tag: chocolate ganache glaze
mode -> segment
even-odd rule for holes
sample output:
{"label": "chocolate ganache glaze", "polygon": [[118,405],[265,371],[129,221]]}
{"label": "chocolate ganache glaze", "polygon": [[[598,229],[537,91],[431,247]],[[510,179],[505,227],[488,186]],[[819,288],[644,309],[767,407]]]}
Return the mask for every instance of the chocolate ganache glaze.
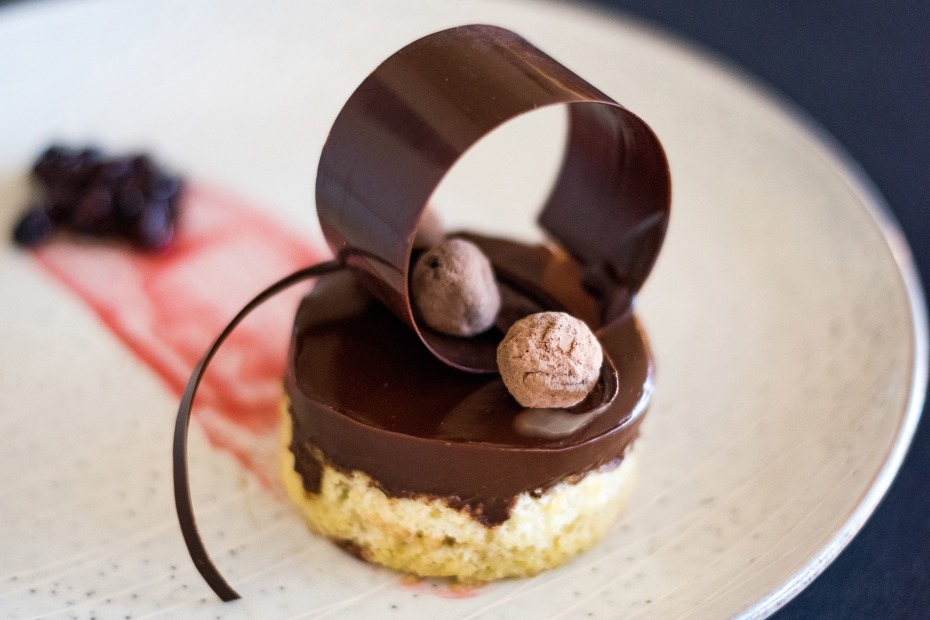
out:
{"label": "chocolate ganache glaze", "polygon": [[[205,369],[228,335],[251,311],[272,296],[308,278],[320,280],[298,309],[284,384],[293,424],[292,448],[306,491],[316,492],[323,461],[340,469],[365,471],[388,495],[436,495],[490,526],[505,520],[516,494],[543,490],[561,480],[616,463],[637,435],[653,389],[653,364],[646,339],[632,312],[635,295],[653,266],[666,231],[670,204],[669,166],[659,142],[646,123],[516,34],[494,26],[471,25],[442,31],[415,41],[388,58],[352,94],[335,121],[321,155],[316,187],[317,213],[335,259],[289,275],[260,293],[233,318],[195,367],[179,406],[174,438],[174,490],[181,531],[196,567],[215,593],[226,601],[239,598],[212,563],[197,530],[189,487],[186,442],[192,404]],[[550,104],[567,107],[569,132],[563,165],[538,221],[552,241],[539,247],[469,234],[462,235],[480,246],[492,262],[504,302],[495,328],[474,338],[447,337],[420,325],[412,309],[408,282],[417,228],[434,189],[463,153],[499,125],[519,115]],[[508,394],[496,372],[495,349],[508,325],[528,313],[562,309],[590,324],[604,348],[605,362],[597,389],[578,406],[562,411],[522,409]]]}
{"label": "chocolate ganache glaze", "polygon": [[[514,497],[523,492],[542,490],[567,477],[594,469],[621,457],[636,436],[653,390],[653,365],[643,333],[631,312],[607,325],[591,324],[617,370],[617,394],[579,431],[564,437],[539,437],[522,432],[516,422],[523,409],[508,393],[499,376],[464,373],[436,359],[406,327],[360,284],[354,272],[342,272],[321,278],[313,292],[305,298],[298,310],[285,380],[293,422],[292,449],[307,492],[318,492],[321,466],[317,449],[330,465],[348,471],[357,470],[367,473],[388,494],[398,496],[425,494],[444,498],[450,505],[464,507],[481,522],[493,526],[507,519]],[[566,278],[566,271],[556,265],[571,258],[554,256],[549,250],[471,236],[496,266],[502,254],[513,271],[543,271],[551,278]],[[580,290],[561,310],[581,315],[592,299]],[[556,282],[543,279],[541,290],[578,287],[578,279]],[[574,409],[584,410],[601,396],[596,392]]]}
{"label": "chocolate ganache glaze", "polygon": [[[292,446],[307,491],[315,492],[321,467],[313,447],[338,468],[364,471],[390,495],[427,494],[445,497],[491,525],[504,520],[516,494],[538,489],[619,458],[635,436],[652,387],[651,357],[632,313],[633,298],[653,265],[667,225],[670,194],[667,162],[658,140],[640,119],[513,32],[481,25],[449,29],[415,41],[386,60],[353,93],[336,119],[322,152],[317,179],[317,209],[323,231],[335,255],[353,268],[353,275],[326,277],[300,307],[285,384],[291,402],[294,432]],[[532,311],[564,310],[586,321],[598,334],[619,383],[595,416],[570,437],[546,438],[518,432],[516,420],[522,409],[509,397],[498,376],[472,376],[462,373],[495,373],[499,328],[472,338],[447,337],[420,324],[412,309],[408,281],[417,225],[436,186],[466,150],[503,122],[539,107],[558,104],[568,106],[569,138],[562,167],[539,222],[559,245],[555,250],[471,235],[493,263],[505,301],[500,328]]]}

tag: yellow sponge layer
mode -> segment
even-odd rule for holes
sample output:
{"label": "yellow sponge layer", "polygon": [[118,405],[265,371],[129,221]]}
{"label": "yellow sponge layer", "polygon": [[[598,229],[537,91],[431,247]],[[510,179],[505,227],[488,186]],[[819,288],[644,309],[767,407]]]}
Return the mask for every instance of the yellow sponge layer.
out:
{"label": "yellow sponge layer", "polygon": [[301,509],[312,529],[351,548],[366,560],[419,576],[452,578],[464,583],[479,583],[507,577],[526,577],[560,565],[596,544],[624,509],[635,481],[637,461],[629,449],[619,466],[590,472],[578,481],[562,481],[536,498],[526,492],[518,496],[509,519],[496,527],[484,526],[464,512],[451,508],[440,498],[425,496],[410,498],[390,497],[380,490],[367,474],[355,470],[348,474],[324,464],[319,493],[306,493],[289,447],[291,438],[291,419],[285,398],[282,428],[282,473],[289,496]]}

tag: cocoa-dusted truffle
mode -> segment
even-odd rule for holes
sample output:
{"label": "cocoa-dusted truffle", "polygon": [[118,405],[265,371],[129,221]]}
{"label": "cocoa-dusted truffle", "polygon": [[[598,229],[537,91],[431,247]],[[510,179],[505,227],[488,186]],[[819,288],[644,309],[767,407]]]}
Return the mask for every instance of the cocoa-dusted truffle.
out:
{"label": "cocoa-dusted truffle", "polygon": [[411,279],[411,292],[414,304],[422,319],[429,327],[444,333],[457,336],[473,336],[486,330],[492,326],[499,311],[501,300],[490,262],[476,245],[462,239],[450,239],[423,254],[415,264]]}
{"label": "cocoa-dusted truffle", "polygon": [[603,353],[598,340],[583,321],[563,312],[544,312],[530,315],[514,323],[497,349],[497,360],[502,379],[509,391],[522,406],[529,408],[566,408],[581,402],[594,387],[598,379],[603,359]]}

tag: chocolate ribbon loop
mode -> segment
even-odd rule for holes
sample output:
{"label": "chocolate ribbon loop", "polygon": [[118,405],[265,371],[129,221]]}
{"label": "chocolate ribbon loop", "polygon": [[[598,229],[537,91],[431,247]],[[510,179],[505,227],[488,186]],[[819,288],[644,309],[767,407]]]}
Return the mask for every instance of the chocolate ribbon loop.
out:
{"label": "chocolate ribbon loop", "polygon": [[316,187],[317,209],[322,229],[332,251],[360,270],[365,286],[408,325],[437,358],[456,368],[475,373],[496,372],[495,351],[500,334],[466,340],[442,335],[420,324],[412,311],[408,282],[411,255],[418,224],[434,190],[465,151],[504,122],[544,106],[563,105],[569,109],[569,134],[563,166],[538,221],[582,266],[596,265],[611,276],[599,293],[601,310],[598,324],[623,315],[651,269],[665,235],[670,207],[670,179],[667,160],[658,139],[641,119],[515,33],[488,25],[470,25],[437,32],[411,43],[384,61],[351,95],[333,125],[321,154]]}

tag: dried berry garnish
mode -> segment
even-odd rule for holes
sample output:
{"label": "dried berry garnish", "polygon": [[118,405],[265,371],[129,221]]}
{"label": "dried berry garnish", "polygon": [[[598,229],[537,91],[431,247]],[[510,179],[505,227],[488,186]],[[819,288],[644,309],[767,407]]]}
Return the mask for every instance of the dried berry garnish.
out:
{"label": "dried berry garnish", "polygon": [[53,144],[43,152],[33,164],[32,173],[41,194],[37,205],[23,215],[12,232],[15,242],[23,246],[32,247],[46,241],[57,227],[87,236],[123,239],[144,250],[155,251],[165,248],[173,239],[177,224],[182,186],[182,178],[159,168],[150,156],[141,153],[108,158],[95,147],[73,148]]}
{"label": "dried berry garnish", "polygon": [[39,244],[46,240],[51,234],[54,228],[54,224],[47,210],[41,207],[34,207],[25,213],[15,227],[13,233],[14,240],[22,246],[31,247]]}

